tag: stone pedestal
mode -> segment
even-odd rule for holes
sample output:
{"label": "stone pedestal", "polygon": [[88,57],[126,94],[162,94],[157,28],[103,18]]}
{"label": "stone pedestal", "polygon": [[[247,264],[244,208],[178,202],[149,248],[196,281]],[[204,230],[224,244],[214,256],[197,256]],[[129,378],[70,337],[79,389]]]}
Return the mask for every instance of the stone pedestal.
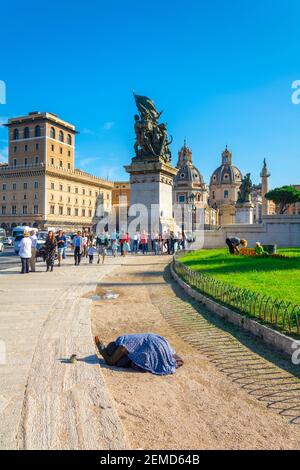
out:
{"label": "stone pedestal", "polygon": [[177,174],[177,170],[171,164],[167,163],[160,159],[155,159],[152,157],[135,158],[132,159],[131,165],[125,166],[125,169],[130,175],[131,192],[130,197],[130,206],[137,205],[142,205],[146,207],[147,211],[146,217],[143,218],[141,229],[145,229],[150,233],[153,231],[162,231],[171,227],[173,223],[172,193],[173,187],[173,177]]}
{"label": "stone pedestal", "polygon": [[254,205],[251,203],[244,203],[242,204],[237,204],[236,206],[235,223],[238,224],[253,224],[254,222]]}

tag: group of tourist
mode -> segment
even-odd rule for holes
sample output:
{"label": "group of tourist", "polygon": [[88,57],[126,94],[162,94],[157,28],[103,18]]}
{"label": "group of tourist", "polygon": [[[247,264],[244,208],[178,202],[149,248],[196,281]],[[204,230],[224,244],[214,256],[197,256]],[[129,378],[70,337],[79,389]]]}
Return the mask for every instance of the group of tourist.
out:
{"label": "group of tourist", "polygon": [[[104,263],[109,249],[113,257],[117,256],[119,252],[124,258],[129,253],[136,254],[141,253],[144,255],[152,251],[155,255],[162,254],[174,254],[179,250],[183,250],[186,248],[187,238],[184,232],[175,232],[168,230],[162,233],[155,232],[150,235],[145,231],[136,231],[132,238],[127,231],[120,234],[114,232],[110,235],[104,231],[96,236],[92,233],[79,230],[73,237],[71,242],[74,258],[74,265],[79,266],[83,258],[88,258],[89,264],[93,264],[96,256],[98,264]],[[61,266],[62,260],[66,258],[66,252],[68,245],[67,238],[63,230],[58,230],[56,234],[53,230],[49,230],[45,243],[42,248],[42,253],[46,266],[46,271],[53,272],[56,259],[57,261],[57,268]],[[38,238],[34,229],[30,232],[24,230],[24,236],[20,242],[19,251],[22,267],[21,273],[23,274],[35,271]]]}

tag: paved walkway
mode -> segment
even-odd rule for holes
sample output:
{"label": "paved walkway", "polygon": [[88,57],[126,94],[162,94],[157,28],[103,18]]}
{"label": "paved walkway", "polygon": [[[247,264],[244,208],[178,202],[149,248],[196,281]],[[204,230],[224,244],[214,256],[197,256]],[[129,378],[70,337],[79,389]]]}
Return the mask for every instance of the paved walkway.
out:
{"label": "paved walkway", "polygon": [[[102,378],[95,353],[90,324],[90,307],[92,300],[83,296],[94,291],[98,281],[105,275],[114,269],[119,260],[110,259],[105,266],[89,266],[85,260],[80,267],[74,266],[71,256],[61,268],[55,268],[54,272],[46,273],[43,263],[38,263],[38,272],[20,276],[18,268],[0,272],[0,340],[6,344],[6,364],[0,366],[0,449],[114,449],[127,447],[120,422]],[[75,365],[64,362],[73,352],[85,360]]]}

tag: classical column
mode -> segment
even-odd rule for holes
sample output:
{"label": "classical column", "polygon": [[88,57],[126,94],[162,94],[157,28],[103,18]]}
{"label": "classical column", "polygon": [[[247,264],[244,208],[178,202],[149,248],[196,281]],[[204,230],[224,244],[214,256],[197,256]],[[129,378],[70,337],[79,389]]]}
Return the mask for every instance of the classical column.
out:
{"label": "classical column", "polygon": [[262,215],[268,215],[269,213],[269,201],[265,198],[265,194],[269,191],[269,184],[268,179],[270,176],[270,174],[267,167],[266,159],[264,159],[263,169],[262,170],[260,175],[262,180]]}

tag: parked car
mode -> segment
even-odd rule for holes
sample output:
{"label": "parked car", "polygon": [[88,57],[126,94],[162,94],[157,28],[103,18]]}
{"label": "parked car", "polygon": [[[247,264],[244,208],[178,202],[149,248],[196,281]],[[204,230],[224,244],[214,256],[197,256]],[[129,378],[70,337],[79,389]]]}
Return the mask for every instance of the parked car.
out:
{"label": "parked car", "polygon": [[6,237],[3,242],[4,245],[7,246],[12,246],[14,242],[14,241],[13,237]]}
{"label": "parked car", "polygon": [[0,252],[3,252],[4,250],[4,244],[1,240],[0,242]]}

